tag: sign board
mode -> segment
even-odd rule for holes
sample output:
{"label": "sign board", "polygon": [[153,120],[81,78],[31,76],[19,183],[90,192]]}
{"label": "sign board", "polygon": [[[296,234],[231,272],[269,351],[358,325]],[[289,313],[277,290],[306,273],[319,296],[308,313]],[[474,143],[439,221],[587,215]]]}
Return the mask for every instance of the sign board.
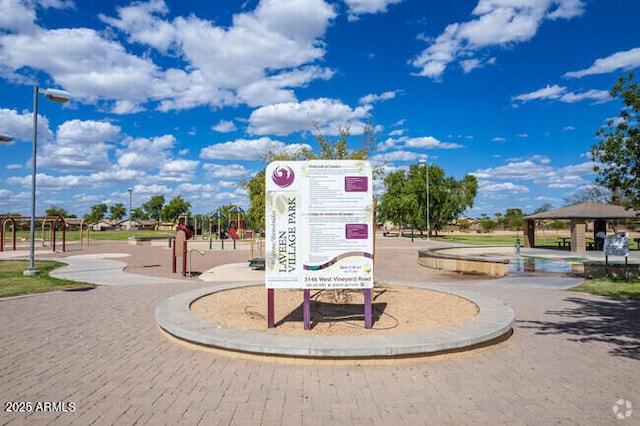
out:
{"label": "sign board", "polygon": [[604,251],[606,256],[620,256],[629,257],[629,238],[627,233],[623,234],[620,234],[616,236],[606,236],[604,242]]}
{"label": "sign board", "polygon": [[174,242],[174,247],[175,257],[183,257],[183,251],[184,244],[187,239],[186,233],[182,230],[177,230]]}
{"label": "sign board", "polygon": [[373,214],[372,169],[368,162],[361,160],[313,160],[309,161],[276,161],[268,165],[265,176],[266,182],[266,233],[265,266],[267,288],[299,288],[304,289],[327,288],[373,288]]}

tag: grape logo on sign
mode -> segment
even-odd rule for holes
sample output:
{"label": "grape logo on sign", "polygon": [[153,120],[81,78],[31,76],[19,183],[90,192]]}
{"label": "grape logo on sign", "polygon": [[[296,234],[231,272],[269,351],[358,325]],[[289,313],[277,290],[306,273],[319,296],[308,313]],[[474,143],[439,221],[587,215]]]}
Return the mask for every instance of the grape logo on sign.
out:
{"label": "grape logo on sign", "polygon": [[295,176],[293,170],[287,166],[281,167],[276,167],[272,175],[272,179],[275,184],[281,188],[285,188],[289,186],[293,183]]}
{"label": "grape logo on sign", "polygon": [[614,405],[612,409],[614,414],[616,418],[622,420],[631,417],[633,411],[632,408],[632,404],[629,400],[619,399]]}

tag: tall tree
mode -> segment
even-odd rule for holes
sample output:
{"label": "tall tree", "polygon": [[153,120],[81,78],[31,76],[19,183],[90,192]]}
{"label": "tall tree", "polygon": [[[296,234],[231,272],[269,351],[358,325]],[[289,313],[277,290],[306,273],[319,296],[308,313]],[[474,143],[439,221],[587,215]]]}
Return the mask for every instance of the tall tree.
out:
{"label": "tall tree", "polygon": [[131,213],[132,219],[133,220],[135,221],[140,220],[148,220],[149,218],[148,214],[146,213],[145,212],[142,208],[138,207],[139,208],[134,208]]}
{"label": "tall tree", "polygon": [[149,219],[149,215],[141,208],[143,207],[136,207],[135,209],[131,210],[131,220],[147,220]]}
{"label": "tall tree", "polygon": [[175,222],[181,213],[188,213],[191,206],[191,204],[183,199],[179,195],[173,199],[165,206],[161,209],[160,216],[163,221]]}
{"label": "tall tree", "polygon": [[161,216],[161,212],[164,206],[165,200],[164,195],[154,195],[145,203],[142,206],[148,217],[157,221],[160,222]]}
{"label": "tall tree", "polygon": [[524,220],[524,215],[523,211],[519,208],[510,208],[506,210],[504,217],[506,227],[512,230],[518,231],[523,228]]}
{"label": "tall tree", "polygon": [[622,75],[609,93],[614,98],[622,98],[624,106],[621,110],[619,119],[610,119],[596,134],[600,141],[592,147],[592,157],[595,163],[594,169],[598,174],[596,181],[611,190],[615,194],[618,190],[623,198],[622,203],[625,207],[640,210],[640,131],[638,127],[638,123],[640,108],[640,85],[634,81],[635,74],[632,72],[627,75]]}
{"label": "tall tree", "polygon": [[126,216],[126,210],[125,206],[121,203],[117,203],[114,205],[110,206],[109,210],[110,214],[110,219],[117,221],[119,221]]}
{"label": "tall tree", "polygon": [[102,203],[95,205],[91,206],[91,214],[85,215],[85,219],[90,223],[97,223],[104,218],[108,210],[108,206],[104,203]]}
{"label": "tall tree", "polygon": [[386,190],[381,196],[377,212],[379,221],[386,222],[388,221],[398,225],[402,228],[406,224],[411,224],[414,220],[414,213],[419,210],[417,182],[410,183],[406,175],[405,170],[398,170],[388,174],[383,180]]}
{"label": "tall tree", "polygon": [[576,191],[568,197],[564,198],[565,205],[574,205],[582,203],[599,203],[603,204],[610,203],[614,197],[610,191],[602,186],[594,185],[586,186]]}
{"label": "tall tree", "polygon": [[59,216],[63,218],[65,218],[70,217],[66,209],[56,206],[51,206],[51,207],[45,210],[45,215],[48,216]]}
{"label": "tall tree", "polygon": [[[380,220],[389,221],[401,225],[412,224],[421,231],[426,230],[427,203],[426,190],[426,168],[416,164],[412,164],[407,171],[399,170],[391,173],[384,179],[385,191],[381,198],[378,210]],[[461,180],[445,176],[444,170],[434,165],[429,165],[429,232],[442,230],[448,223],[461,216],[466,209],[473,206],[473,201],[477,192],[477,179],[471,175],[467,175]]]}

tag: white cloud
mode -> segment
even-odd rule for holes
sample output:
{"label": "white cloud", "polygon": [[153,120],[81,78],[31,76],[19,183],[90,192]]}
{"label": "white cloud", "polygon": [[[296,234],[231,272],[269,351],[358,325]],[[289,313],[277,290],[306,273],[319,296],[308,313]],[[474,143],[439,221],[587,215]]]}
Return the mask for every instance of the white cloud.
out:
{"label": "white cloud", "polygon": [[554,85],[552,86],[548,85],[541,89],[528,93],[522,94],[512,97],[512,100],[526,102],[533,100],[548,99],[560,99],[566,92],[567,88],[563,86]]}
{"label": "white cloud", "polygon": [[[24,111],[20,113],[13,109],[0,108],[0,128],[4,135],[11,137],[16,141],[26,141],[31,142],[33,138],[33,113],[30,111]],[[49,123],[48,118],[38,115],[38,140],[42,141],[51,140],[53,133],[49,128]]]}
{"label": "white cloud", "polygon": [[610,73],[619,70],[629,70],[640,67],[640,47],[627,50],[629,51],[618,52],[605,58],[600,58],[595,60],[591,67],[579,71],[567,72],[564,77],[580,78],[589,75]]}
{"label": "white cloud", "polygon": [[217,132],[224,133],[232,132],[233,131],[237,130],[234,121],[222,120],[217,124],[211,127],[211,129]]}
{"label": "white cloud", "polygon": [[568,93],[564,95],[560,98],[561,101],[567,103],[572,103],[581,101],[586,100],[592,100],[596,103],[601,103],[609,101],[612,99],[608,90],[599,90],[593,89],[587,91],[583,93],[576,94],[572,93]]}
{"label": "white cloud", "polygon": [[404,141],[404,146],[411,148],[434,149],[458,149],[464,147],[461,145],[456,143],[450,142],[442,142],[435,138],[431,136],[423,137],[409,138]]}
{"label": "white cloud", "polygon": [[349,20],[358,20],[359,15],[366,14],[382,13],[387,11],[389,5],[401,3],[404,0],[344,0],[348,8],[348,16]]}
{"label": "white cloud", "polygon": [[176,141],[174,135],[165,135],[160,137],[148,138],[128,138],[123,143],[125,147],[117,150],[117,167],[122,170],[127,170],[148,171],[161,168],[166,162],[171,160],[171,151],[174,146]]}
{"label": "white cloud", "polygon": [[198,161],[182,159],[173,159],[163,163],[160,168],[159,172],[155,178],[160,182],[187,182],[193,180],[200,162]]}
{"label": "white cloud", "polygon": [[324,132],[328,134],[336,134],[339,126],[346,125],[350,126],[351,134],[360,134],[365,125],[363,121],[368,116],[371,106],[361,106],[354,109],[337,100],[324,98],[296,102],[279,103],[264,106],[253,111],[250,116],[248,130],[249,134],[260,135],[272,134],[282,136],[301,131],[308,131],[314,128],[314,123],[318,123]]}
{"label": "white cloud", "polygon": [[[17,71],[25,67],[35,68],[50,74],[55,83],[71,93],[74,100],[90,103],[103,99],[127,100],[135,104],[146,101],[152,92],[153,83],[159,76],[156,66],[147,59],[143,59],[129,54],[117,43],[103,39],[96,31],[85,28],[74,29],[38,30],[33,34],[4,35],[0,37],[0,60],[6,67]],[[56,51],[56,55],[51,55],[50,51]]]}
{"label": "white cloud", "polygon": [[390,91],[384,92],[380,94],[370,94],[360,98],[359,101],[360,104],[371,104],[375,102],[389,100],[394,99],[399,92],[400,91]]}
{"label": "white cloud", "polygon": [[420,156],[418,153],[405,150],[399,149],[393,151],[382,153],[375,154],[369,157],[369,161],[373,163],[389,163],[398,161],[405,162],[412,162],[417,160]]}
{"label": "white cloud", "polygon": [[584,2],[580,0],[480,0],[472,13],[478,18],[462,23],[454,23],[447,26],[441,35],[434,39],[429,39],[430,45],[412,60],[411,64],[420,70],[416,74],[439,81],[450,62],[460,61],[465,73],[486,64],[495,62],[495,58],[486,59],[482,57],[485,49],[497,46],[510,46],[533,39],[543,21],[561,18],[570,19],[583,13]]}
{"label": "white cloud", "polygon": [[231,160],[250,161],[261,160],[270,152],[278,153],[281,152],[288,152],[292,153],[297,152],[303,147],[308,147],[307,145],[295,144],[286,144],[283,142],[273,140],[267,137],[263,137],[258,139],[241,139],[210,145],[204,148],[200,152],[200,158],[204,160]]}
{"label": "white cloud", "polygon": [[523,103],[535,100],[558,100],[565,103],[572,103],[587,100],[591,100],[595,103],[600,103],[612,100],[607,90],[597,90],[593,89],[582,93],[575,93],[569,92],[565,86],[553,85],[554,86],[548,85],[545,87],[532,92],[511,97],[513,101],[519,101]]}
{"label": "white cloud", "polygon": [[167,51],[175,39],[175,29],[170,23],[162,20],[158,17],[168,14],[168,8],[163,0],[151,0],[145,3],[143,2],[135,3],[130,6],[122,7],[117,7],[118,19],[101,14],[98,16],[102,21],[129,34],[129,41],[133,43],[139,43],[151,46],[161,51]]}
{"label": "white cloud", "polygon": [[512,194],[521,194],[530,192],[530,190],[527,186],[523,185],[519,185],[509,182],[498,183],[491,181],[479,181],[479,192],[483,194],[485,197],[489,197],[492,194],[500,193],[501,194],[505,193]]}
{"label": "white cloud", "polygon": [[108,152],[114,148],[107,143],[117,141],[120,136],[120,127],[105,122],[91,121],[82,121],[76,119],[64,123],[58,127],[55,141],[43,144],[42,153],[39,157],[39,166],[46,168],[65,171],[78,170],[91,171],[100,170],[109,165],[109,159]]}
{"label": "white cloud", "polygon": [[[223,27],[193,15],[167,20],[168,9],[163,0],[136,3],[116,9],[117,17],[100,15],[100,19],[110,26],[110,31],[99,32],[89,28],[60,28],[50,30],[36,26],[35,7],[18,7],[5,0],[0,5],[13,14],[0,13],[0,17],[11,16],[13,22],[23,21],[28,24],[12,25],[9,33],[0,33],[0,73],[7,79],[24,81],[29,70],[41,71],[51,76],[53,82],[72,93],[76,101],[94,104],[118,114],[129,114],[141,111],[151,104],[161,111],[186,109],[204,105],[216,108],[241,104],[256,106],[275,101],[286,102],[297,101],[293,89],[308,85],[312,80],[332,78],[333,71],[313,63],[323,58],[326,49],[321,39],[336,13],[332,6],[321,0],[261,0],[255,10],[234,15],[231,26]],[[157,54],[138,56],[128,53],[134,50],[118,42],[120,33],[126,35],[128,43],[156,48]],[[160,61],[168,57],[171,63],[182,62],[178,68],[164,69],[153,61],[157,57]],[[70,2],[52,2],[64,6]],[[48,55],[55,49],[56,55]]]}
{"label": "white cloud", "polygon": [[[521,184],[513,184],[513,181],[528,182],[538,185],[543,185],[549,188],[574,188],[587,183],[586,177],[593,174],[593,163],[589,162],[561,167],[554,167],[548,157],[543,155],[536,155],[528,159],[512,159],[505,165],[484,169],[479,169],[472,173],[478,180],[486,183],[489,192],[494,192],[504,184],[509,184],[501,188],[508,188],[510,184],[517,188]],[[481,184],[479,192],[482,192],[484,188]]]}
{"label": "white cloud", "polygon": [[377,147],[379,151],[385,151],[393,149],[400,149],[404,148],[417,149],[459,149],[465,147],[457,143],[449,142],[443,142],[432,136],[414,137],[413,138],[406,136],[397,139],[391,138],[387,139]]}
{"label": "white cloud", "polygon": [[36,7],[44,8],[61,9],[74,8],[74,4],[72,0],[39,0],[23,2],[8,0],[0,0],[0,28],[12,31],[29,32],[35,30],[36,12]]}
{"label": "white cloud", "polygon": [[203,164],[203,168],[206,172],[206,178],[209,179],[234,179],[241,178],[249,176],[248,170],[243,166],[239,164],[225,164],[227,165],[206,163]]}

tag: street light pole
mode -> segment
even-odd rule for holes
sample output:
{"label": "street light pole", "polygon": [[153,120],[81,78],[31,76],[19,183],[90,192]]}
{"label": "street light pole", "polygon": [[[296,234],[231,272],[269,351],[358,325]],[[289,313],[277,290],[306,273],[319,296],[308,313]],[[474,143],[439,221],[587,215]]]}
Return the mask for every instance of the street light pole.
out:
{"label": "street light pole", "polygon": [[418,160],[420,164],[425,164],[426,178],[426,223],[427,237],[427,241],[430,241],[430,211],[429,202],[430,198],[429,193],[429,172],[428,155],[425,159]]}
{"label": "street light pole", "polygon": [[128,190],[129,194],[129,227],[128,238],[131,239],[132,221],[132,194],[133,188],[129,188]]}
{"label": "street light pole", "polygon": [[38,275],[39,271],[35,267],[34,256],[35,258],[35,224],[36,202],[36,184],[37,162],[37,136],[38,94],[44,94],[46,98],[50,99],[56,102],[67,102],[70,96],[67,92],[62,90],[48,89],[43,90],[34,85],[33,100],[33,132],[32,155],[31,206],[30,231],[30,247],[29,268],[22,273],[26,276]]}
{"label": "street light pole", "polygon": [[427,216],[426,220],[427,232],[427,241],[430,241],[430,195],[429,190],[430,192],[429,185],[429,169],[428,156],[426,159],[426,194],[427,202],[426,206]]}

